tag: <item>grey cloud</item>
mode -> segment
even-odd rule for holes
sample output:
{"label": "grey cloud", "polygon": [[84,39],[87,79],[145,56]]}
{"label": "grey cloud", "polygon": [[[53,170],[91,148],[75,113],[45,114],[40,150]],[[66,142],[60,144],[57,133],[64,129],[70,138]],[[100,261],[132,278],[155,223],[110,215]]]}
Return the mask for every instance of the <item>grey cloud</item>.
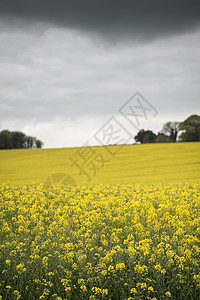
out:
{"label": "grey cloud", "polygon": [[[163,123],[170,120],[181,121],[190,115],[199,111],[200,77],[200,29],[193,30],[199,23],[199,2],[193,0],[189,1],[115,1],[111,0],[95,1],[65,1],[9,0],[0,0],[0,130],[7,128],[11,130],[19,130],[42,139],[47,147],[80,145],[111,116],[118,116],[118,109],[138,90],[160,112],[154,121],[148,120],[144,128],[149,128],[157,131],[161,129]],[[100,36],[112,41],[122,41],[126,37],[126,43],[106,43]],[[145,43],[135,43],[134,38],[148,41]],[[67,136],[63,143],[63,135]]]}
{"label": "grey cloud", "polygon": [[[86,119],[90,116],[110,116],[137,90],[144,92],[144,96],[151,98],[159,111],[163,108],[168,113],[172,111],[174,106],[183,108],[183,103],[187,103],[185,111],[191,107],[191,113],[198,104],[199,86],[199,69],[200,53],[195,49],[199,49],[199,32],[191,34],[143,45],[124,47],[101,47],[101,43],[96,45],[84,36],[75,37],[73,32],[51,28],[42,36],[33,36],[24,31],[20,34],[12,31],[5,36],[0,33],[0,39],[5,48],[1,48],[0,71],[0,121],[16,119],[22,119],[28,122],[35,118],[39,122],[52,120],[56,116],[61,116],[69,120],[74,120],[84,115]],[[15,42],[17,46],[14,54],[8,50],[15,46]],[[188,99],[193,102],[188,104]]]}
{"label": "grey cloud", "polygon": [[121,38],[132,37],[138,39],[150,39],[158,37],[161,35],[170,35],[191,30],[200,24],[200,2],[197,0],[169,0],[165,1],[157,0],[125,0],[121,1],[117,0],[66,0],[17,0],[0,0],[0,15],[3,17],[10,17],[10,22],[15,18],[28,20],[32,22],[39,21],[52,23],[55,25],[64,26],[97,34],[98,33],[103,36],[114,40]]}

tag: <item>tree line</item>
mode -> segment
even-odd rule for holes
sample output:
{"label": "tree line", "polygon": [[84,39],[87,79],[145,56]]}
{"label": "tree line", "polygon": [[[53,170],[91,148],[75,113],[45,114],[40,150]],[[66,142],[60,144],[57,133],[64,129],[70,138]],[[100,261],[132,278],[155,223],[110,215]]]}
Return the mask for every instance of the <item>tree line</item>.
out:
{"label": "tree line", "polygon": [[[175,142],[179,141],[182,142],[187,142],[200,141],[200,116],[198,115],[192,115],[182,122],[168,122],[164,124],[162,129],[157,135],[153,132],[154,131],[141,129],[137,134],[135,137],[135,141],[143,144],[144,143],[154,143]],[[180,131],[180,135],[178,135],[179,133]]]}
{"label": "tree line", "polygon": [[[168,122],[164,124],[162,130],[156,134],[153,131],[141,129],[135,137],[135,142],[146,143],[160,143],[175,142],[179,141],[184,142],[200,141],[200,115],[192,115],[182,122]],[[42,148],[43,144],[42,141],[31,136],[27,136],[23,132],[15,131],[4,130],[0,132],[0,149],[23,149]]]}
{"label": "tree line", "polygon": [[0,149],[27,149],[38,148],[42,148],[43,144],[43,142],[42,141],[31,136],[26,136],[26,134],[22,132],[18,131],[14,131],[4,130],[0,132]]}

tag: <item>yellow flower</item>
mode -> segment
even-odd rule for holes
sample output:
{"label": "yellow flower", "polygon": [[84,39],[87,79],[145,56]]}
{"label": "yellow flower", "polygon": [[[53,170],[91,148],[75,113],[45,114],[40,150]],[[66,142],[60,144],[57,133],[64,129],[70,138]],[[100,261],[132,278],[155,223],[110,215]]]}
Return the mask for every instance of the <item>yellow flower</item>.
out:
{"label": "yellow flower", "polygon": [[141,287],[142,289],[146,289],[147,287],[146,281],[145,283],[141,283]]}
{"label": "yellow flower", "polygon": [[10,264],[11,260],[9,259],[8,258],[5,262],[7,263],[5,264]]}
{"label": "yellow flower", "polygon": [[107,274],[107,270],[102,270],[101,274],[104,276],[108,275]]}
{"label": "yellow flower", "polygon": [[134,288],[132,288],[130,292],[133,294],[136,294],[137,292],[138,291]]}
{"label": "yellow flower", "polygon": [[116,269],[119,270],[125,269],[125,264],[123,263],[119,263],[117,264],[116,265]]}
{"label": "yellow flower", "polygon": [[148,291],[153,292],[154,292],[154,289],[151,285],[149,288],[148,286]]}
{"label": "yellow flower", "polygon": [[87,289],[85,285],[81,285],[80,288],[83,292],[87,291]]}

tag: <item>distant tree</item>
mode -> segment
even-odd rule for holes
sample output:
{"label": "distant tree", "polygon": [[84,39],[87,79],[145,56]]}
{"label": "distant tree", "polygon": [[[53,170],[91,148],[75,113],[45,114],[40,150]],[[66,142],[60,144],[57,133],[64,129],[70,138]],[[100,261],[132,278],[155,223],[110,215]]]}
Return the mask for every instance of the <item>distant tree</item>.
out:
{"label": "distant tree", "polygon": [[42,141],[37,139],[36,142],[36,147],[38,148],[42,148],[43,144],[43,142]]}
{"label": "distant tree", "polygon": [[11,149],[13,148],[12,139],[12,134],[11,132],[7,130],[4,130],[0,132],[0,149]]}
{"label": "distant tree", "polygon": [[43,142],[39,140],[35,140],[37,139],[35,137],[27,136],[23,133],[19,131],[15,131],[11,132],[7,130],[4,130],[0,132],[0,149],[15,149],[32,148],[36,148],[34,147],[40,148],[43,146]]}
{"label": "distant tree", "polygon": [[156,138],[156,134],[149,130],[147,130],[144,138],[144,143],[155,143]]}
{"label": "distant tree", "polygon": [[136,142],[140,142],[141,144],[146,143],[155,143],[156,137],[156,133],[155,135],[152,131],[148,130],[141,129],[135,137],[134,137]]}
{"label": "distant tree", "polygon": [[36,143],[36,138],[35,137],[27,136],[26,135],[25,142],[25,147],[29,149],[33,149],[31,148],[35,147]]}
{"label": "distant tree", "polygon": [[164,143],[171,142],[171,141],[170,137],[165,134],[161,132],[159,132],[156,137],[156,143]]}
{"label": "distant tree", "polygon": [[145,130],[143,129],[141,129],[134,138],[136,142],[144,143],[143,142],[145,134]]}
{"label": "distant tree", "polygon": [[177,122],[168,122],[163,125],[163,127],[162,132],[170,137],[170,139],[172,142],[176,142],[178,133],[180,129],[179,128],[179,124],[181,123]]}
{"label": "distant tree", "polygon": [[200,141],[200,116],[198,115],[192,115],[189,117],[184,121],[180,123],[180,129],[182,132],[180,136],[180,140],[183,141],[189,142],[194,141]]}
{"label": "distant tree", "polygon": [[25,148],[26,136],[24,133],[18,131],[14,131],[13,133],[12,131],[12,140],[13,148],[16,149],[20,149]]}

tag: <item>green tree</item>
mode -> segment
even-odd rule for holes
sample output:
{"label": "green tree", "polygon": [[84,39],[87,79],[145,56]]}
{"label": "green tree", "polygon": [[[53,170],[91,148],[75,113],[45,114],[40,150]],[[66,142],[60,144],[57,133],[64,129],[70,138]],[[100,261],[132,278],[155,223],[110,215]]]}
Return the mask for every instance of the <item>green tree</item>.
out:
{"label": "green tree", "polygon": [[178,133],[180,129],[179,126],[180,128],[180,123],[178,122],[168,122],[163,125],[163,127],[162,132],[167,135],[168,135],[170,139],[172,142],[176,142]]}
{"label": "green tree", "polygon": [[4,130],[0,132],[0,149],[11,149],[13,148],[12,139],[12,134],[11,132],[7,130]]}
{"label": "green tree", "polygon": [[27,136],[22,132],[18,131],[15,131],[11,132],[7,130],[4,130],[0,132],[0,149],[18,149],[29,148],[27,149],[33,148],[35,147],[40,148],[43,146],[43,142],[40,140],[36,140],[36,138],[35,137]]}
{"label": "green tree", "polygon": [[180,140],[183,141],[189,142],[196,141],[200,141],[200,116],[198,115],[192,115],[189,117],[184,121],[180,123],[180,129],[182,132],[180,136]]}
{"label": "green tree", "polygon": [[36,147],[38,148],[42,148],[43,144],[43,142],[41,140],[37,139],[35,143],[36,143]]}
{"label": "green tree", "polygon": [[155,135],[152,131],[148,130],[141,129],[135,137],[134,137],[136,142],[140,142],[141,144],[146,143],[155,143],[156,137],[156,133]]}
{"label": "green tree", "polygon": [[35,147],[36,143],[36,138],[35,137],[27,136],[26,135],[25,142],[26,148],[30,149],[34,147]]}
{"label": "green tree", "polygon": [[171,142],[171,141],[170,137],[165,134],[161,132],[159,132],[156,137],[156,143],[164,143]]}
{"label": "green tree", "polygon": [[26,141],[26,135],[23,133],[19,131],[15,131],[13,132],[12,133],[12,140],[13,148],[16,149],[20,149],[25,148],[26,144],[25,145]]}

